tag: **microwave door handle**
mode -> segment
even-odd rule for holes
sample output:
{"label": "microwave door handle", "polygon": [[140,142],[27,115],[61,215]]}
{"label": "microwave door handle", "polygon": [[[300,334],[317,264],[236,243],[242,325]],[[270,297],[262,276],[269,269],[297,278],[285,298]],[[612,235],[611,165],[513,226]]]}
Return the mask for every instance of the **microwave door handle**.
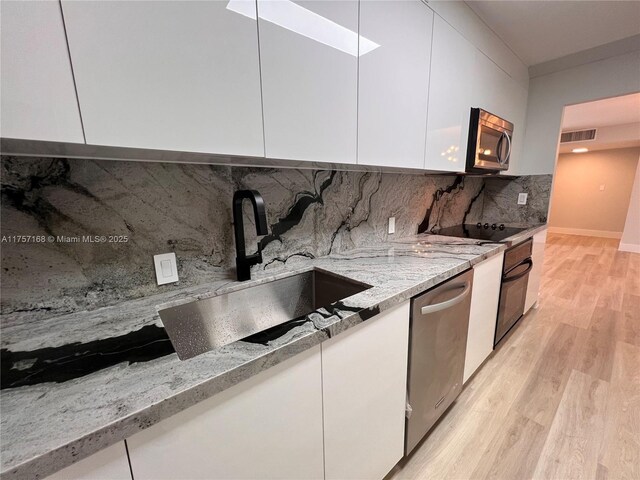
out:
{"label": "microwave door handle", "polygon": [[[468,295],[471,288],[471,282],[465,282],[463,291],[458,295],[446,301],[431,305],[428,305],[421,308],[421,314],[424,315],[444,310],[452,307],[462,302],[467,295]],[[458,286],[453,288],[459,288]]]}
{"label": "microwave door handle", "polygon": [[501,146],[504,139],[504,132],[502,132],[498,141],[496,145],[496,157],[498,160],[498,162],[501,166],[503,163],[503,161],[500,154],[501,150]]}
{"label": "microwave door handle", "polygon": [[510,135],[508,133],[504,132],[504,136],[506,137],[507,141],[507,152],[504,163],[505,162],[506,163],[510,158],[512,147]]}
{"label": "microwave door handle", "polygon": [[504,283],[512,282],[521,278],[528,274],[533,267],[533,263],[532,259],[528,258],[511,269],[513,270],[520,266],[527,264],[528,266],[526,270],[518,274],[511,277],[503,276],[502,281]]}

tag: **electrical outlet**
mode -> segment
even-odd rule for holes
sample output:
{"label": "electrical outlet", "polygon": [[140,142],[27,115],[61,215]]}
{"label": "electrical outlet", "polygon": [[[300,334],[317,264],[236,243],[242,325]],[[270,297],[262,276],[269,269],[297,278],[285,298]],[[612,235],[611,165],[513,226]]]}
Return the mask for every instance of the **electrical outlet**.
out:
{"label": "electrical outlet", "polygon": [[389,217],[388,224],[388,233],[390,234],[394,234],[395,232],[395,217]]}
{"label": "electrical outlet", "polygon": [[605,189],[605,185],[603,184],[601,185],[600,185],[599,189],[600,191],[604,191]]}
{"label": "electrical outlet", "polygon": [[528,194],[526,193],[519,193],[518,198],[517,204],[520,205],[525,205],[527,204],[527,200]]}
{"label": "electrical outlet", "polygon": [[178,280],[177,263],[175,253],[154,255],[154,262],[157,281],[158,285],[177,282]]}

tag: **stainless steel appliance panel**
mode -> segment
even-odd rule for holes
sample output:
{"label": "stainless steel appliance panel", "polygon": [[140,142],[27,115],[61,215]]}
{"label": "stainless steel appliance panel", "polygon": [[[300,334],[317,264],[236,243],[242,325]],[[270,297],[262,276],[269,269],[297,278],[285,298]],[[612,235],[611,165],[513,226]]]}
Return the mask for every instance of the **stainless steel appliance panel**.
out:
{"label": "stainless steel appliance panel", "polygon": [[413,299],[411,309],[408,386],[408,401],[410,408],[407,415],[405,453],[410,453],[460,393],[462,387],[469,317],[471,292],[473,281],[473,269],[468,271],[440,285]]}
{"label": "stainless steel appliance panel", "polygon": [[529,273],[533,266],[533,262],[531,258],[532,244],[532,240],[530,239],[514,247],[505,252],[505,258],[503,268],[503,273],[495,335],[494,346],[497,345],[506,334],[517,322],[523,314]]}
{"label": "stainless steel appliance panel", "polygon": [[493,171],[508,170],[511,151],[511,147],[514,125],[506,120],[479,108],[471,108],[467,156],[467,172],[482,172],[487,173]]}

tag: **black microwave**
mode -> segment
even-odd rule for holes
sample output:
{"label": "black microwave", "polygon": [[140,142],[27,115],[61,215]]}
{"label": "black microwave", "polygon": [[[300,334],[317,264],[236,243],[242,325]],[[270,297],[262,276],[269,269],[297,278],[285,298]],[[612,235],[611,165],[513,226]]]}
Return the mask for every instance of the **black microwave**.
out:
{"label": "black microwave", "polygon": [[475,173],[488,173],[508,170],[511,151],[513,128],[512,123],[480,108],[471,108],[466,167],[466,172]]}

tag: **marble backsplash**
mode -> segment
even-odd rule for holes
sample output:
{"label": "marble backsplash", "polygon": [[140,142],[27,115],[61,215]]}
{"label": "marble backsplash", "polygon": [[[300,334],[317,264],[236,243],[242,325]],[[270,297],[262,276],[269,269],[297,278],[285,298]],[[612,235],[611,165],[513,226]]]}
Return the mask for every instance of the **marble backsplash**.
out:
{"label": "marble backsplash", "polygon": [[[236,189],[256,189],[264,196],[270,234],[261,238],[264,263],[252,268],[273,269],[295,256],[317,257],[388,239],[387,218],[396,216],[396,238],[466,222],[540,223],[546,220],[551,183],[551,175],[506,179],[486,177],[236,167],[208,165],[2,156],[1,161],[2,282],[1,309],[4,318],[26,315],[47,316],[95,308],[223,278],[233,279],[235,251],[230,199]],[[180,281],[171,285],[156,286],[153,254],[176,252]],[[257,240],[249,202],[245,202],[245,231],[248,253],[253,253]],[[517,193],[529,192],[529,205],[516,206]],[[38,236],[39,241],[18,236]]]}

